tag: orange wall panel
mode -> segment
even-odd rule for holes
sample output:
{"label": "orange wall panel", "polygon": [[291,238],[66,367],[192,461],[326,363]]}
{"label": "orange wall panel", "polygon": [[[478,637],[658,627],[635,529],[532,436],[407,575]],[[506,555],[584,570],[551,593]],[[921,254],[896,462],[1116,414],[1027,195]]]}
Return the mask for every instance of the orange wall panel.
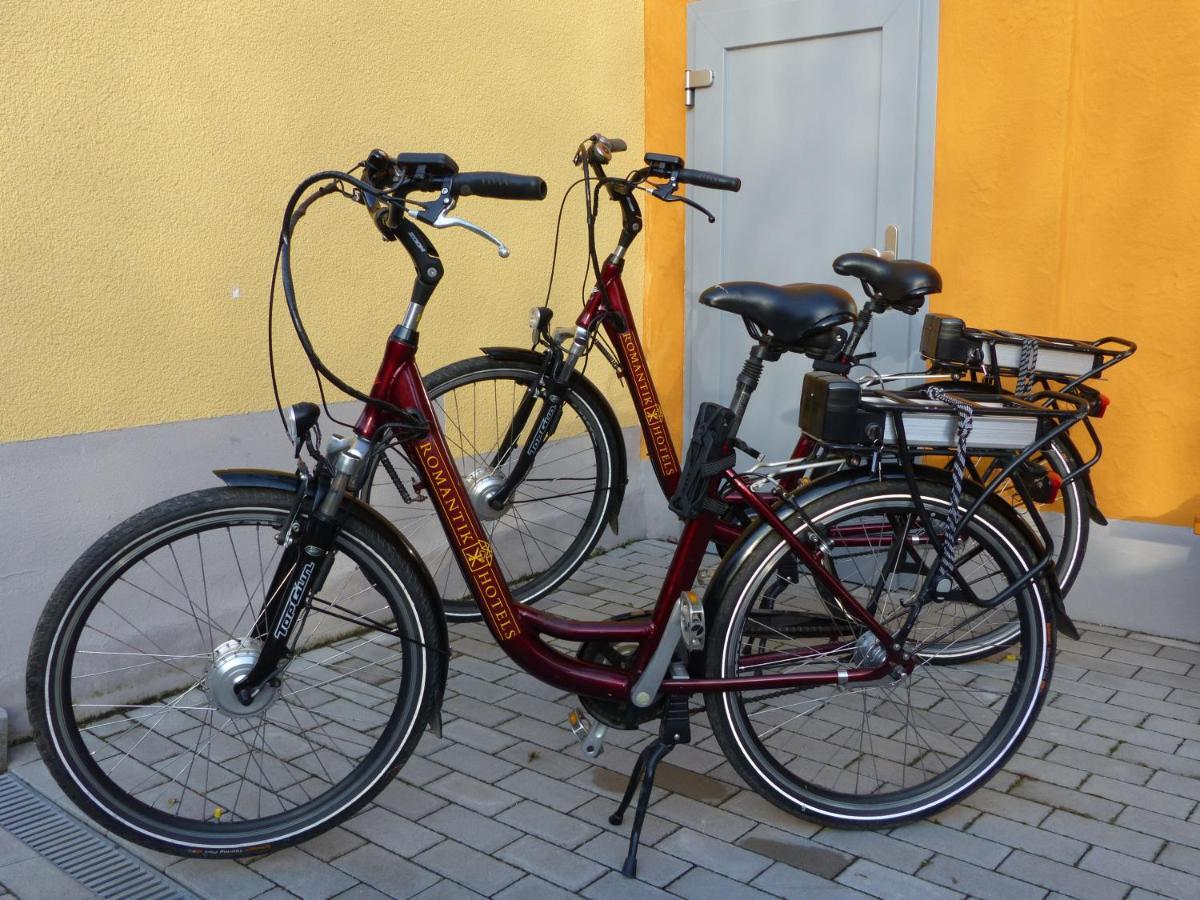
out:
{"label": "orange wall panel", "polygon": [[[643,338],[649,363],[676,446],[686,441],[683,419],[684,371],[684,217],[682,204],[643,202],[646,256]],[[645,0],[644,8],[646,141],[644,149],[631,148],[638,156],[647,151],[686,156],[686,121],[683,103],[683,73],[686,66],[686,0]]]}
{"label": "orange wall panel", "polygon": [[1110,414],[1098,424],[1106,453],[1094,476],[1101,508],[1111,517],[1190,526],[1200,508],[1200,392],[1192,387],[1200,374],[1195,348],[1200,335],[1200,308],[1192,298],[1200,283],[1200,255],[1189,246],[1200,233],[1200,120],[1192,112],[1200,98],[1200,64],[1193,53],[1200,35],[1200,5],[1182,0],[1145,4],[1022,0],[1007,4],[942,3],[933,250],[947,288],[933,306],[979,325],[1085,338],[1117,334],[1139,342],[1139,354],[1116,368],[1102,388],[1114,400]]}

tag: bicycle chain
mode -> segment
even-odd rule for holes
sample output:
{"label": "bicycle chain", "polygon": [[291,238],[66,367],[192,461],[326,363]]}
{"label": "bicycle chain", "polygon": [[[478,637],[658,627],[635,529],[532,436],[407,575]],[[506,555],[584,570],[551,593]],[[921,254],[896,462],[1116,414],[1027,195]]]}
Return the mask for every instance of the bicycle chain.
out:
{"label": "bicycle chain", "polygon": [[404,503],[410,505],[416,502],[408,492],[390,460],[385,452],[380,454],[380,462],[391,479]]}

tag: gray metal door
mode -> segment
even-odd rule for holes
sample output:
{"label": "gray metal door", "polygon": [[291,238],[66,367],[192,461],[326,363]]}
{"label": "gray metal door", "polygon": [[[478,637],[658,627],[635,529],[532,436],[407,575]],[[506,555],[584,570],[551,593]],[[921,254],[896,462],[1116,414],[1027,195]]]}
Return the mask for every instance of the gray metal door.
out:
{"label": "gray metal door", "polygon": [[[737,195],[691,188],[688,194],[714,210],[716,225],[690,211],[687,225],[686,396],[689,422],[701,400],[727,402],[750,343],[740,319],[696,303],[702,289],[723,280],[839,283],[863,302],[860,284],[832,273],[831,262],[839,253],[881,245],[888,224],[899,226],[899,257],[929,259],[938,3],[934,0],[701,0],[688,7],[689,67],[713,70],[713,86],[696,91],[688,125],[689,166],[740,176],[744,185]],[[800,384],[809,361],[792,353],[769,365],[741,432],[745,440],[775,459],[788,454],[796,440]],[[876,350],[879,371],[902,371],[914,365],[918,321],[894,311],[873,321],[864,350]]]}

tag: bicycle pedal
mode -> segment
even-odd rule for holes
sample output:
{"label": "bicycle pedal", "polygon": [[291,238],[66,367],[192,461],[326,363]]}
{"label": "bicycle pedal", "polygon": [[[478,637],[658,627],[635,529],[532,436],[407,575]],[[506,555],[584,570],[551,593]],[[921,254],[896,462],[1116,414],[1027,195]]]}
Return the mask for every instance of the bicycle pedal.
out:
{"label": "bicycle pedal", "polygon": [[567,724],[572,734],[578,741],[584,756],[594,760],[602,754],[604,748],[603,743],[608,727],[603,723],[596,725],[578,708],[573,708],[568,711]]}
{"label": "bicycle pedal", "polygon": [[694,591],[684,591],[681,595],[681,600],[679,604],[680,616],[680,624],[683,643],[689,651],[698,651],[704,649],[706,627],[704,610],[699,597]]}

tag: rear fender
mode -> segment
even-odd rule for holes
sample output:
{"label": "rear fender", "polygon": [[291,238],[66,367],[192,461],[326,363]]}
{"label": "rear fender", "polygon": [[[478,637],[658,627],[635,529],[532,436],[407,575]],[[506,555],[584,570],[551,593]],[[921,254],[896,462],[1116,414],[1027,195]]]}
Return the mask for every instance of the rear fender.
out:
{"label": "rear fender", "polygon": [[[608,523],[614,534],[618,532],[619,515],[628,478],[626,454],[621,427],[607,399],[586,377],[578,372],[573,372],[569,381],[569,387],[587,398],[588,402],[595,408],[611,434],[617,435],[616,449],[612,463],[614,484],[613,501]],[[516,361],[540,366],[544,360],[543,354],[528,349],[508,347],[485,347],[480,350],[489,358],[500,362]]]}
{"label": "rear fender", "polygon": [[[1108,526],[1108,520],[1098,507],[1095,493],[1091,477],[1091,468],[1084,471],[1078,480],[1081,481],[1089,506],[1089,518],[1093,523],[1103,526]],[[1083,458],[1071,438],[1069,434],[1063,434],[1059,440],[1072,458],[1070,462],[1076,467],[1082,466]]]}
{"label": "rear fender", "polygon": [[[428,595],[432,600],[437,624],[439,645],[432,654],[440,671],[436,695],[434,699],[430,728],[437,736],[441,737],[441,712],[450,654],[447,621],[440,596],[424,562],[404,535],[385,517],[368,504],[348,494],[342,500],[342,512],[349,510],[374,524],[422,581]],[[261,469],[225,469],[214,471],[215,476],[231,487],[255,487],[279,490],[294,496],[299,486],[299,478],[295,473]]]}

